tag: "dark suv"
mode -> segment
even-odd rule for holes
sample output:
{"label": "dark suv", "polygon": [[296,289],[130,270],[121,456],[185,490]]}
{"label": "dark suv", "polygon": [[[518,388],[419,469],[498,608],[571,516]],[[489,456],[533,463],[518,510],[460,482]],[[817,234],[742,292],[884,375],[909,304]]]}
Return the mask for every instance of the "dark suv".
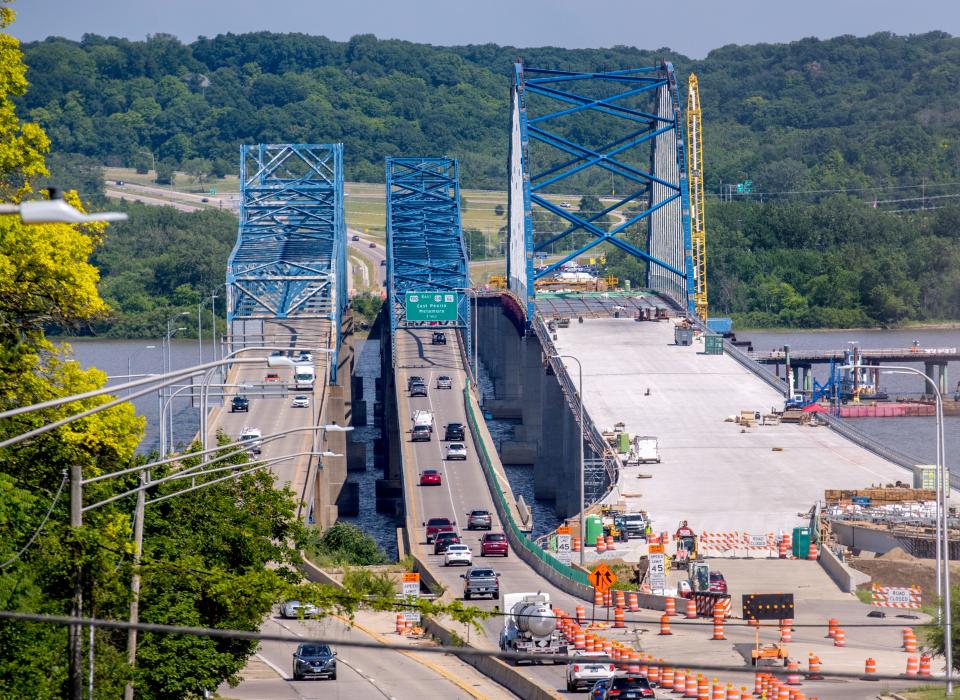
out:
{"label": "dark suv", "polygon": [[598,700],[614,697],[620,700],[639,700],[643,698],[657,698],[655,693],[646,677],[640,674],[632,673],[617,673],[614,677],[598,681],[591,690],[591,698]]}
{"label": "dark suv", "polygon": [[249,412],[249,399],[242,396],[236,396],[232,399],[230,411],[233,412]]}
{"label": "dark suv", "polygon": [[465,441],[465,429],[463,424],[457,423],[451,423],[446,426],[444,441]]}
{"label": "dark suv", "polygon": [[424,383],[412,383],[410,389],[410,397],[428,397],[428,389]]}
{"label": "dark suv", "polygon": [[452,544],[460,544],[461,540],[459,536],[456,532],[448,531],[437,533],[434,539],[434,554],[441,554],[445,553],[448,546]]}
{"label": "dark suv", "polygon": [[335,681],[337,677],[336,666],[336,652],[331,650],[330,646],[323,644],[305,643],[299,645],[293,656],[293,680],[301,680],[307,678],[328,678]]}

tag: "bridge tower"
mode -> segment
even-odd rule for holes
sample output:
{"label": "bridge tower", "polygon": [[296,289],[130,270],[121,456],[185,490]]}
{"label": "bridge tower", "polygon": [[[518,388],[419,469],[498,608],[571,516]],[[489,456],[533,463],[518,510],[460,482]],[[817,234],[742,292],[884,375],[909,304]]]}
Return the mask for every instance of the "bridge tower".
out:
{"label": "bridge tower", "polygon": [[386,165],[387,302],[389,310],[391,337],[395,338],[397,329],[419,323],[406,318],[406,297],[408,293],[427,292],[453,294],[457,305],[457,319],[437,326],[462,330],[468,348],[471,344],[471,332],[469,300],[462,291],[469,286],[467,259],[461,224],[458,160],[444,157],[416,158],[387,158]]}
{"label": "bridge tower", "polygon": [[331,348],[335,351],[330,364],[330,381],[336,383],[341,319],[347,303],[346,242],[343,190],[342,144],[242,145],[240,221],[237,242],[229,258],[227,278],[227,323],[233,346],[270,344],[271,330],[281,323],[298,328],[300,345]]}
{"label": "bridge tower", "polygon": [[[534,68],[516,63],[512,91],[512,122],[509,163],[507,276],[509,289],[525,304],[528,320],[534,313],[537,281],[549,276],[567,262],[603,244],[647,263],[646,286],[667,296],[693,316],[695,309],[689,194],[680,102],[673,64],[661,60],[652,67],[597,72],[585,72]],[[569,201],[574,194],[598,194],[600,204],[585,212],[579,199]],[[542,256],[553,253],[556,259],[538,264]]]}

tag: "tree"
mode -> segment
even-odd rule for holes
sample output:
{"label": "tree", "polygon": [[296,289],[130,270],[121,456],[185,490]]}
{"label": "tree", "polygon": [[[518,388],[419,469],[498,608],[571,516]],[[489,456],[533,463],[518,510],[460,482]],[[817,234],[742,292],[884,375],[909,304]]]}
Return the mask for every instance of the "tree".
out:
{"label": "tree", "polygon": [[174,162],[167,160],[157,163],[155,183],[162,184],[173,185],[175,182],[176,171],[176,166]]}
{"label": "tree", "polygon": [[198,185],[202,185],[205,180],[209,178],[213,171],[213,165],[210,160],[199,158],[193,158],[183,162],[182,167],[183,171],[194,178],[194,180]]}

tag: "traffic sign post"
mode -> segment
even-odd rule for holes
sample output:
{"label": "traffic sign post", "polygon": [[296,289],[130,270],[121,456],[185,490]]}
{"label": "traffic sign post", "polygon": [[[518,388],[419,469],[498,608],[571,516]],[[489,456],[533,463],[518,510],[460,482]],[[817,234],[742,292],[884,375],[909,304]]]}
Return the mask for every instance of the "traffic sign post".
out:
{"label": "traffic sign post", "polygon": [[[409,605],[416,605],[419,599],[420,589],[420,577],[419,573],[404,573],[402,577],[402,595],[405,602]],[[403,613],[405,621],[419,624],[421,617],[418,610],[407,608]]]}
{"label": "traffic sign post", "polygon": [[565,526],[557,527],[556,534],[556,549],[557,559],[563,563],[569,565],[572,559],[572,546],[571,529]]}
{"label": "traffic sign post", "polygon": [[458,310],[459,294],[455,292],[406,292],[405,299],[405,306],[406,322],[456,322],[458,318]]}

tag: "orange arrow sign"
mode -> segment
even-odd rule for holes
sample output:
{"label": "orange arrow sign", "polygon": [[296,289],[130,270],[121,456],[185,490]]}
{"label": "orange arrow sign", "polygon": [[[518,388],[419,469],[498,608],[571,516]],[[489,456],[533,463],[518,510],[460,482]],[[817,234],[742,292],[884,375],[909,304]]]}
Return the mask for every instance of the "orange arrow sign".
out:
{"label": "orange arrow sign", "polygon": [[596,568],[594,568],[588,576],[588,579],[594,588],[603,593],[609,590],[618,579],[615,573],[605,564],[601,562]]}

